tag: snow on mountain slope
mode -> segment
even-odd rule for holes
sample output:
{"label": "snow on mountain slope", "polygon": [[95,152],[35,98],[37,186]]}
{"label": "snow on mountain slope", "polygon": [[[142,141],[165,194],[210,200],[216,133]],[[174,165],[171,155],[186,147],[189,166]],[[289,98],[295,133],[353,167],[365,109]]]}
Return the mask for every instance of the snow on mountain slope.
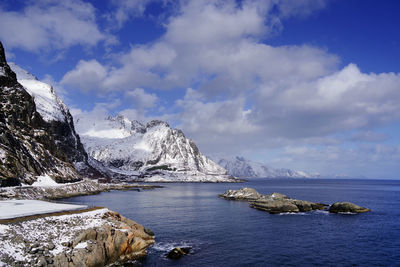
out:
{"label": "snow on mountain slope", "polygon": [[109,116],[108,118],[88,124],[83,116],[75,115],[76,124],[86,150],[90,156],[103,163],[116,172],[121,174],[133,176],[142,177],[147,181],[225,181],[231,179],[226,174],[226,170],[200,153],[197,147],[193,141],[186,138],[181,130],[170,128],[167,123],[160,121],[154,120],[144,125],[137,121],[132,121],[121,115],[115,117]]}
{"label": "snow on mountain slope", "polygon": [[18,83],[22,85],[27,92],[31,95],[34,100],[37,110],[47,124],[50,131],[58,146],[67,156],[81,175],[92,177],[104,176],[91,166],[88,164],[88,156],[75,130],[72,116],[67,107],[63,102],[56,94],[52,86],[40,81],[33,75],[16,64],[14,63],[9,63],[9,65],[16,75]]}
{"label": "snow on mountain slope", "polygon": [[23,86],[24,86],[28,93],[34,98],[37,110],[42,116],[44,120],[48,122],[53,120],[62,121],[66,120],[67,116],[68,110],[65,104],[58,98],[53,89],[51,85],[44,83],[40,81],[34,76],[14,63],[10,62],[9,65],[14,72],[16,73],[18,82]]}
{"label": "snow on mountain slope", "polygon": [[44,121],[37,109],[33,98],[17,80],[16,74],[12,71],[7,62],[2,44],[0,41],[0,66],[1,70],[0,77],[0,104],[1,108],[0,117],[0,181],[2,187],[19,185],[22,183],[27,184],[31,184],[35,182],[37,176],[46,175],[59,182],[69,182],[78,180],[79,177],[71,161],[58,144],[58,140],[55,138],[53,125]]}
{"label": "snow on mountain slope", "polygon": [[264,164],[256,162],[251,161],[241,157],[235,156],[237,157],[224,158],[212,157],[218,164],[222,166],[227,170],[228,174],[232,175],[236,177],[247,178],[315,178],[320,176],[317,174],[311,174],[301,171],[297,171],[283,168],[279,169],[272,168]]}

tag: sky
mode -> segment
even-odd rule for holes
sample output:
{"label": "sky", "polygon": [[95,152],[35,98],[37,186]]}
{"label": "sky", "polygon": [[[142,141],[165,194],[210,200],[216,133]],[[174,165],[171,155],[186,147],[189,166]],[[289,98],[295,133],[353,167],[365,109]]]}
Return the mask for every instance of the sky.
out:
{"label": "sky", "polygon": [[145,122],[154,119],[165,120],[172,126],[183,130],[186,136],[194,140],[205,155],[232,156],[238,155],[274,166],[320,173],[324,175],[346,175],[352,177],[399,178],[400,166],[400,37],[398,33],[400,2],[395,0],[376,1],[368,0],[228,0],[224,1],[122,0],[98,1],[68,0],[63,1],[41,0],[34,1],[6,0],[0,2],[0,39],[5,47],[8,60],[15,62],[42,80],[52,85],[74,115],[92,121],[104,119],[108,115],[123,114],[129,118]]}

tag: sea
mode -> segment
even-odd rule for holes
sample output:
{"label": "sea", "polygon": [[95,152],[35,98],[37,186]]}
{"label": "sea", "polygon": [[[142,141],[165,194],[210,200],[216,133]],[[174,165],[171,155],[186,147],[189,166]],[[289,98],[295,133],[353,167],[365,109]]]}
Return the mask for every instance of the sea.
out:
{"label": "sea", "polygon": [[[134,191],[117,191],[105,192],[97,195],[69,198],[67,202],[107,207],[122,214],[152,230],[155,234],[156,244],[148,249],[148,255],[144,260],[134,263],[133,266],[400,266],[400,180],[323,179],[254,179],[244,183],[165,183],[161,189]],[[371,209],[371,212],[360,214],[330,214],[325,211],[316,211],[305,213],[272,215],[266,212],[250,208],[247,202],[219,199],[218,195],[229,189],[239,189],[243,187],[251,187],[263,194],[277,192],[285,194],[293,198],[329,204],[341,201],[348,201]],[[171,249],[180,246],[192,246],[191,253],[178,260],[166,259],[165,254]]]}

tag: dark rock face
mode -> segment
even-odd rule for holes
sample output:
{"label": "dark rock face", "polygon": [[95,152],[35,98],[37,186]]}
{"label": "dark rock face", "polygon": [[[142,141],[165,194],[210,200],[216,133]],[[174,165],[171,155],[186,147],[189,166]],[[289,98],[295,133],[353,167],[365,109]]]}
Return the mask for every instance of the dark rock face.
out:
{"label": "dark rock face", "polygon": [[34,183],[34,176],[48,174],[54,179],[60,182],[67,182],[79,180],[79,176],[64,149],[56,139],[54,133],[56,132],[55,127],[44,121],[40,114],[37,112],[34,100],[17,81],[15,73],[11,70],[6,61],[4,50],[0,42],[0,106],[1,110],[0,115],[0,178],[2,181],[1,185],[16,184],[15,180],[28,184]]}
{"label": "dark rock face", "polygon": [[190,253],[191,247],[178,247],[171,250],[171,251],[167,253],[166,257],[170,259],[179,259],[184,256]]}
{"label": "dark rock face", "polygon": [[359,206],[349,202],[336,202],[329,208],[329,212],[332,213],[360,213],[372,211],[370,209]]}

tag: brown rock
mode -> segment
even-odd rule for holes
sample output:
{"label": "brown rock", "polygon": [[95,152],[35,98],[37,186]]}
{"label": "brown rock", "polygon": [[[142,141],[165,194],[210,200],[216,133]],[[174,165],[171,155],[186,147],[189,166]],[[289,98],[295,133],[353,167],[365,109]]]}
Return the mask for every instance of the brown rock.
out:
{"label": "brown rock", "polygon": [[329,208],[329,212],[332,213],[360,213],[372,211],[370,209],[359,206],[349,202],[336,202]]}
{"label": "brown rock", "polygon": [[[143,226],[132,221],[115,212],[107,212],[103,218],[109,221],[111,225],[105,225],[95,228],[86,230],[73,240],[72,244],[73,250],[69,252],[58,255],[54,258],[54,266],[104,266],[111,263],[118,262],[122,263],[131,260],[138,259],[146,255],[146,248],[154,243],[154,237],[146,233]],[[75,248],[81,242],[88,242],[87,248]]]}

